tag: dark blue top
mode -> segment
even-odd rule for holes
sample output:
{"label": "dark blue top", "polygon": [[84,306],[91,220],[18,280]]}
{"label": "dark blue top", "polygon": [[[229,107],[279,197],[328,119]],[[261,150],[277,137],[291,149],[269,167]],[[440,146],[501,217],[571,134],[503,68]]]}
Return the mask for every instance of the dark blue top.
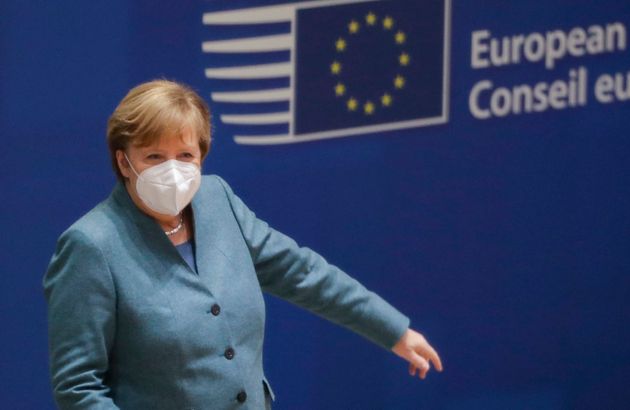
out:
{"label": "dark blue top", "polygon": [[192,239],[188,241],[176,246],[176,248],[183,259],[184,259],[194,272],[197,272],[197,270],[194,252],[194,240]]}

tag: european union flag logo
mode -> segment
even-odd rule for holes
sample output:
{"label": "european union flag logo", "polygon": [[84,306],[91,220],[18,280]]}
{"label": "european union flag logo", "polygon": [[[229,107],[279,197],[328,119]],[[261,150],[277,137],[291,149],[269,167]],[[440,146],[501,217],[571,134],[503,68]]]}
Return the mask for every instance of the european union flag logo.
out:
{"label": "european union flag logo", "polygon": [[445,123],[448,117],[448,81],[450,0],[332,0],[304,2],[208,13],[204,14],[204,23],[221,32],[220,38],[203,43],[202,49],[227,63],[206,69],[206,76],[213,84],[212,99],[221,113],[222,123],[234,127],[235,141],[244,144],[268,144],[289,143],[362,134]]}

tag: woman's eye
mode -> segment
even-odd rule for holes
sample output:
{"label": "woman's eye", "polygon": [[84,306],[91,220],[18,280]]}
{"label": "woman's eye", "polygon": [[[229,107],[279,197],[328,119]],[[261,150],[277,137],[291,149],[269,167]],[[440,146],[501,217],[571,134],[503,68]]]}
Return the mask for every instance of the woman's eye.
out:
{"label": "woman's eye", "polygon": [[182,157],[187,158],[193,158],[193,155],[190,153],[184,153],[183,152]]}
{"label": "woman's eye", "polygon": [[160,155],[158,154],[149,154],[148,156],[147,154],[147,159],[151,160],[155,160],[160,159]]}

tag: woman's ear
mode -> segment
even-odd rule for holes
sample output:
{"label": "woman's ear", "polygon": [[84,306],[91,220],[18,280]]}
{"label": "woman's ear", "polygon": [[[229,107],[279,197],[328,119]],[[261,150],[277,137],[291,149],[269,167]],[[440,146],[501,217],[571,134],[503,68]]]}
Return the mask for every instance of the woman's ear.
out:
{"label": "woman's ear", "polygon": [[117,164],[121,174],[126,178],[130,178],[130,173],[132,172],[130,168],[130,165],[124,154],[125,153],[121,150],[117,150],[116,152],[116,156]]}

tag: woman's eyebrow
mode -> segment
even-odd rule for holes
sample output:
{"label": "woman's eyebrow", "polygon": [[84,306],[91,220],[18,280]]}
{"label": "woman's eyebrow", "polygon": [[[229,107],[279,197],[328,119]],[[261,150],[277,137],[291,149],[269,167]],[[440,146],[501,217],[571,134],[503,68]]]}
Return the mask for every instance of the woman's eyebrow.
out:
{"label": "woman's eyebrow", "polygon": [[141,148],[141,150],[142,154],[153,153],[164,153],[165,151],[165,150],[157,148],[147,147],[143,148]]}

